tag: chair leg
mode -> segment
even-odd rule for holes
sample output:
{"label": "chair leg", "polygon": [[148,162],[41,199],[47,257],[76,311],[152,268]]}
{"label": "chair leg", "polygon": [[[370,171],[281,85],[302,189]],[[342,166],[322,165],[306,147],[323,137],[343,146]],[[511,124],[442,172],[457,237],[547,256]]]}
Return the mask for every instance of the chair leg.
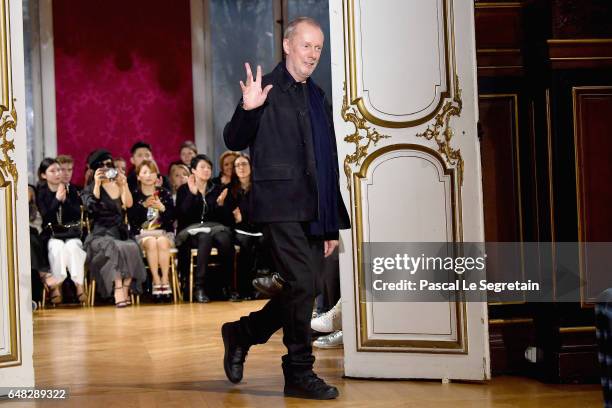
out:
{"label": "chair leg", "polygon": [[81,305],[84,306],[89,306],[89,301],[88,282],[87,278],[84,278],[83,283],[83,289],[85,298],[85,302],[82,302]]}
{"label": "chair leg", "polygon": [[237,272],[238,274],[237,267],[237,259],[238,255],[235,251],[233,259],[233,280],[232,278],[233,290],[237,292],[238,292],[237,281]]}
{"label": "chair leg", "polygon": [[46,305],[46,297],[47,293],[46,287],[43,287],[42,296],[41,305],[41,309],[44,309]]}
{"label": "chair leg", "polygon": [[96,283],[95,279],[94,281],[93,279],[91,282],[91,290],[89,296],[90,294],[90,306],[93,307],[95,302]]}
{"label": "chair leg", "polygon": [[189,302],[193,302],[193,285],[194,275],[193,277],[194,271],[194,265],[193,256],[191,256],[190,265],[189,285]]}
{"label": "chair leg", "polygon": [[170,270],[171,276],[169,280],[170,285],[172,289],[173,301],[176,304],[178,300],[178,293],[177,295],[178,288],[176,284],[176,271],[174,267],[174,260],[172,256],[171,258],[171,266]]}

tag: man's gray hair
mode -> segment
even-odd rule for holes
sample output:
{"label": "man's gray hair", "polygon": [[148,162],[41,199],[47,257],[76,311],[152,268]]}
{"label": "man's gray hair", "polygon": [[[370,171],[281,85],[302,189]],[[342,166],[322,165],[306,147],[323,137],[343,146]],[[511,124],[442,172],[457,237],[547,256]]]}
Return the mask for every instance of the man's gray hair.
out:
{"label": "man's gray hair", "polygon": [[302,23],[305,23],[318,28],[323,32],[323,30],[319,23],[313,18],[307,17],[301,16],[303,17],[298,17],[292,20],[287,26],[284,32],[283,39],[289,39],[293,35],[297,26]]}

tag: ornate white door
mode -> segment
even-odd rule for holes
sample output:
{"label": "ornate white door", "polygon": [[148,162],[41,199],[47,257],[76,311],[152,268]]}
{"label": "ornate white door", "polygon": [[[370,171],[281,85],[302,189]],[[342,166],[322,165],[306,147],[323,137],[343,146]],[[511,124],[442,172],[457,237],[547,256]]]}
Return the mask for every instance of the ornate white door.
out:
{"label": "ornate white door", "polygon": [[477,135],[476,75],[473,0],[331,0],[330,8],[333,96],[336,129],[345,203],[349,203],[353,229],[342,233],[344,250],[341,254],[341,282],[346,376],[381,378],[428,378],[482,380],[490,378],[487,320],[487,305],[483,302],[371,302],[366,299],[362,244],[376,242],[482,242],[484,237],[479,145]]}
{"label": "ornate white door", "polygon": [[25,102],[22,9],[20,1],[0,0],[0,181],[0,380],[0,386],[5,387],[25,387],[34,385],[33,355],[33,345],[30,270],[29,229],[26,152]]}

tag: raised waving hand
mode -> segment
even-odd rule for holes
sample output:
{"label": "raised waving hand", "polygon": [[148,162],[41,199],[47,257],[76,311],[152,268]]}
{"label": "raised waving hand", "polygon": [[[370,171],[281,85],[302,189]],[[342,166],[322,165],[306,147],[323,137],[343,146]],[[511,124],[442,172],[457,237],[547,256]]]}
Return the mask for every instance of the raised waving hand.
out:
{"label": "raised waving hand", "polygon": [[243,107],[244,110],[250,110],[255,109],[263,105],[269,92],[272,88],[271,84],[262,89],[261,85],[262,75],[261,66],[257,66],[256,76],[254,80],[251,68],[249,63],[245,63],[245,67],[247,76],[246,80],[246,84],[242,81],[240,81],[241,91],[242,89]]}

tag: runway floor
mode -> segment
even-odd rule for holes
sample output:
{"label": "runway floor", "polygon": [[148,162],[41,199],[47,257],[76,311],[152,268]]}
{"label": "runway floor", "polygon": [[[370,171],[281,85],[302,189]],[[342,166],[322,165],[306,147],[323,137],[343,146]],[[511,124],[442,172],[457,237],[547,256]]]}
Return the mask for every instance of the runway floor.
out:
{"label": "runway floor", "polygon": [[222,365],[223,348],[220,333],[221,324],[263,306],[263,300],[237,303],[215,302],[208,304],[144,305],[122,309],[109,306],[90,308],[62,308],[41,310],[34,313],[35,370],[37,387],[69,387],[71,395],[67,401],[30,403],[0,402],[1,407],[52,406],[88,407],[273,407],[317,406],[453,408],[476,407],[573,407],[602,407],[600,388],[594,385],[550,385],[519,377],[496,377],[488,383],[457,383],[443,384],[437,381],[369,381],[343,378],[342,350],[316,350],[316,371],[329,382],[338,386],[341,396],[338,400],[323,402],[284,398],[280,357],[284,352],[280,334],[276,334],[268,344],[252,348],[247,359],[243,384],[234,385],[226,380]]}

